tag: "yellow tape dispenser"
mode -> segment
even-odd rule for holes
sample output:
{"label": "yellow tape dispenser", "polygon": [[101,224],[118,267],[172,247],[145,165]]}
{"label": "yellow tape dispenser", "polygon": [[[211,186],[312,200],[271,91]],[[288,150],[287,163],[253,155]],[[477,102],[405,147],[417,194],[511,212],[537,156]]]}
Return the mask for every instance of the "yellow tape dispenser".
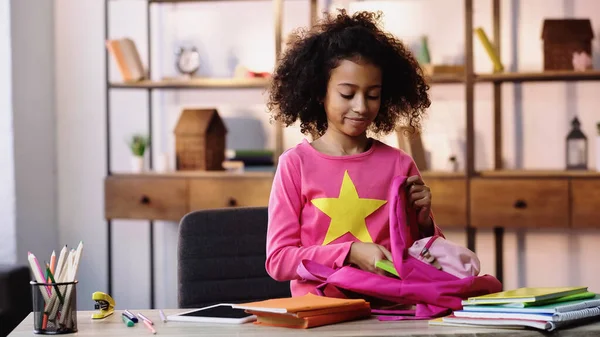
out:
{"label": "yellow tape dispenser", "polygon": [[92,294],[92,298],[95,302],[95,309],[100,310],[92,314],[92,319],[102,319],[109,316],[114,313],[115,307],[115,302],[111,296],[105,293],[101,292],[95,292]]}

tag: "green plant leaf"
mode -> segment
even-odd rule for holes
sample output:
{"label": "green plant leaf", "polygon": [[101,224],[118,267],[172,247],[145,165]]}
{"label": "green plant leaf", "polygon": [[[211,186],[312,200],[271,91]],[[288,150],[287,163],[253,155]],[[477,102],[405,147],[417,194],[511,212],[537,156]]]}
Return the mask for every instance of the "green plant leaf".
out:
{"label": "green plant leaf", "polygon": [[145,151],[149,144],[149,139],[147,136],[140,134],[134,134],[129,141],[128,144],[133,155],[142,157],[143,156],[144,156]]}

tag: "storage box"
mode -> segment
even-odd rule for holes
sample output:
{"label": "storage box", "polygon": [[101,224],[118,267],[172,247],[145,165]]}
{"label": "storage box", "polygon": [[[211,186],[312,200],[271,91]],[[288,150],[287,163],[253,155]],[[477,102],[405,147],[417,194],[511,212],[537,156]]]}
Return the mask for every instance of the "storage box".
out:
{"label": "storage box", "polygon": [[592,40],[594,36],[591,23],[589,19],[546,19],[543,24],[542,35],[544,55],[544,70],[574,70],[573,63],[573,53],[578,52],[587,52],[592,58]]}

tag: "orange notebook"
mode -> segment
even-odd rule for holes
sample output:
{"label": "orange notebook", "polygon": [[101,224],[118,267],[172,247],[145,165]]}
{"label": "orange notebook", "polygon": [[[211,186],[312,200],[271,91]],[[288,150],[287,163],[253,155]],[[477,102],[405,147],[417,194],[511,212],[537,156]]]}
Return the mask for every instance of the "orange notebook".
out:
{"label": "orange notebook", "polygon": [[284,298],[271,299],[263,301],[253,302],[233,305],[234,308],[263,312],[280,313],[295,313],[320,309],[324,309],[350,306],[368,303],[363,299],[344,299],[319,296],[310,293],[303,296]]}
{"label": "orange notebook", "polygon": [[277,314],[279,313],[261,312],[257,312],[247,311],[257,316],[257,319],[254,324],[268,326],[305,329],[344,322],[371,317],[371,308],[366,304],[359,308],[354,308],[342,311],[317,314],[313,315]]}
{"label": "orange notebook", "polygon": [[342,312],[355,311],[359,311],[366,308],[370,310],[371,309],[369,303],[366,302],[362,303],[357,303],[353,305],[335,307],[318,309],[305,311],[282,313],[269,312],[253,310],[246,310],[246,312],[259,316],[260,315],[264,316],[279,317],[304,318],[308,317],[324,315],[337,313]]}

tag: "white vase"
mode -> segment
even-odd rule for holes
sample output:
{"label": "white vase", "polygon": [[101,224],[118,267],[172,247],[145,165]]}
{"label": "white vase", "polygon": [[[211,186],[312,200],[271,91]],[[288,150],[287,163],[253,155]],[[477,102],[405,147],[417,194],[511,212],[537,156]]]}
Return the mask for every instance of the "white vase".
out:
{"label": "white vase", "polygon": [[131,159],[131,168],[133,173],[139,173],[143,172],[144,168],[144,157],[138,156],[132,156]]}
{"label": "white vase", "polygon": [[157,156],[156,172],[168,172],[170,169],[169,161],[169,157],[167,153],[162,153]]}
{"label": "white vase", "polygon": [[600,135],[598,135],[597,137],[596,135],[595,154],[595,167],[596,171],[600,171]]}

